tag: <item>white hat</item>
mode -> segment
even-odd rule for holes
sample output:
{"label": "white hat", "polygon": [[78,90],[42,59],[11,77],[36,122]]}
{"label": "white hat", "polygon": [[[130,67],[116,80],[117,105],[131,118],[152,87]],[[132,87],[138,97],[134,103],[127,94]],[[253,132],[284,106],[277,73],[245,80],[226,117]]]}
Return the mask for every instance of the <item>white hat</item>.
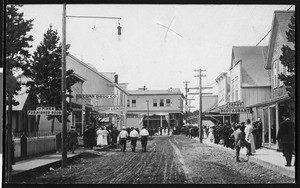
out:
{"label": "white hat", "polygon": [[125,125],[124,127],[123,125],[122,129],[126,129]]}

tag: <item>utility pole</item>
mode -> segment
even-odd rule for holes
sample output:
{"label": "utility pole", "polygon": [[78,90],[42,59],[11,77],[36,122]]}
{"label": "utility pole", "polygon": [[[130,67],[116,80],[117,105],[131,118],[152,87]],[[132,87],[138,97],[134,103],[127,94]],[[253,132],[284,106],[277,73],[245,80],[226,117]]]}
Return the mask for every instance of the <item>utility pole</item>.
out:
{"label": "utility pole", "polygon": [[186,96],[185,105],[185,112],[186,110],[185,115],[185,121],[187,124],[188,110],[188,90],[189,92],[188,85],[189,81],[185,81],[182,83],[185,83],[186,88],[185,86],[186,93],[185,98]]}
{"label": "utility pole", "polygon": [[66,110],[67,105],[66,104],[66,4],[63,4],[62,26],[62,168],[65,168],[67,165],[67,143],[66,145],[67,137],[67,114]]}
{"label": "utility pole", "polygon": [[200,78],[205,77],[206,77],[206,75],[202,75],[202,71],[203,72],[207,70],[197,69],[199,70],[193,70],[199,72],[199,75],[195,75],[195,77],[199,77],[199,87],[197,88],[189,88],[192,89],[199,89],[199,93],[191,93],[189,94],[195,95],[199,94],[199,126],[198,124],[199,128],[199,140],[201,144],[202,142],[203,137],[202,120],[202,94],[213,94],[211,93],[202,93],[202,89],[212,89],[212,87],[202,87],[202,79]]}
{"label": "utility pole", "polygon": [[149,100],[146,100],[147,104],[147,130],[149,130]]}

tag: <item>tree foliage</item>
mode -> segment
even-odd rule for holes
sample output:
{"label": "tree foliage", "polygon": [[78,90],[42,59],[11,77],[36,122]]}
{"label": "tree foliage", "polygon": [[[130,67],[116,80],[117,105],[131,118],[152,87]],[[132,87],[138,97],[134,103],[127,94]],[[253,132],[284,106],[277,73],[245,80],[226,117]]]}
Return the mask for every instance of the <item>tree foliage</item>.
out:
{"label": "tree foliage", "polygon": [[23,5],[7,5],[6,20],[6,72],[8,75],[12,75],[13,69],[21,68],[22,70],[26,69],[26,65],[29,61],[30,55],[27,49],[32,46],[28,43],[33,40],[32,35],[28,35],[28,33],[32,28],[33,24],[32,23],[33,19],[28,20],[24,20],[23,15],[25,13],[18,13],[18,6],[20,7]]}
{"label": "tree foliage", "polygon": [[281,49],[282,53],[279,58],[283,66],[287,67],[287,72],[290,74],[286,74],[280,73],[277,77],[283,82],[286,87],[286,89],[288,92],[294,104],[295,100],[295,13],[291,18],[290,22],[288,25],[289,29],[290,30],[286,31],[286,35],[287,41],[293,44],[292,49],[291,47],[287,45],[283,45]]}
{"label": "tree foliage", "polygon": [[[6,67],[6,77],[13,75],[14,70],[25,70],[30,57],[28,50],[31,46],[28,42],[33,41],[32,35],[28,35],[28,32],[32,29],[33,23],[32,25],[33,19],[28,20],[24,20],[23,13],[18,12],[18,7],[22,7],[22,5],[7,5],[6,14],[6,31],[5,42],[6,49],[5,47]],[[21,90],[21,84],[18,83],[14,90],[15,91],[11,91],[13,95],[17,95],[17,91]],[[13,105],[18,105],[20,102],[13,100]]]}
{"label": "tree foliage", "polygon": [[[56,106],[57,110],[61,109],[62,93],[62,86],[61,82],[62,72],[61,68],[62,50],[62,46],[59,42],[60,38],[58,36],[57,31],[53,30],[51,24],[50,27],[44,35],[43,40],[37,48],[32,57],[34,59],[28,64],[28,68],[24,72],[25,76],[31,79],[31,81],[28,81],[26,84],[29,88],[27,92],[31,92],[37,96],[40,105]],[[66,70],[66,89],[68,93],[72,92],[71,87],[73,85],[76,83],[76,77],[72,76],[73,70]],[[54,120],[56,117],[61,123],[61,116],[49,116],[46,118]],[[67,97],[73,97],[69,94],[67,95]]]}

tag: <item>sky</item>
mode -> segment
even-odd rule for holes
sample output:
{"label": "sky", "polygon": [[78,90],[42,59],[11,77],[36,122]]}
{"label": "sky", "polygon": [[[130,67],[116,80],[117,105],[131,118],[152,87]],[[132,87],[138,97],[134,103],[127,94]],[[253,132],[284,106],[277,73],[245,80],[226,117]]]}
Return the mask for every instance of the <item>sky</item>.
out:
{"label": "sky", "polygon": [[[122,34],[119,38],[117,34],[118,19],[72,18],[67,18],[66,25],[66,42],[71,45],[69,51],[73,55],[84,62],[92,65],[100,72],[117,72],[120,83],[128,83],[128,90],[135,90],[144,86],[151,90],[166,90],[170,88],[179,88],[185,95],[185,86],[184,81],[189,81],[188,87],[199,87],[199,77],[194,76],[200,73],[196,69],[207,70],[203,73],[202,86],[210,86],[214,89],[207,89],[202,92],[217,94],[217,86],[215,79],[223,72],[229,72],[232,50],[232,46],[254,46],[271,30],[274,10],[288,10],[291,5],[205,5],[198,4],[188,5],[154,5],[82,4],[67,5],[67,16],[121,17],[120,24],[122,28]],[[30,50],[32,53],[43,39],[43,36],[51,24],[61,38],[62,30],[62,5],[30,4],[20,7],[19,12],[24,12],[24,19],[34,19],[33,28],[30,32],[34,39]],[[188,99],[193,99],[192,106],[199,108],[199,96],[189,94]],[[269,35],[260,42],[259,46],[267,46],[269,41]]]}

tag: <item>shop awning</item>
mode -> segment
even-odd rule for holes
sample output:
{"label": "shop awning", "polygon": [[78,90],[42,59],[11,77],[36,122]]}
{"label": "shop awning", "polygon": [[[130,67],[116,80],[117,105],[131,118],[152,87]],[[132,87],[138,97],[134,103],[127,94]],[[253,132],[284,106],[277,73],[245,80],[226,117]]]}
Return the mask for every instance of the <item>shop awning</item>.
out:
{"label": "shop awning", "polygon": [[289,94],[286,94],[277,98],[271,99],[267,101],[259,103],[252,105],[246,106],[249,108],[257,107],[262,106],[267,106],[274,103],[279,102],[281,102],[289,99],[291,98],[287,95]]}

